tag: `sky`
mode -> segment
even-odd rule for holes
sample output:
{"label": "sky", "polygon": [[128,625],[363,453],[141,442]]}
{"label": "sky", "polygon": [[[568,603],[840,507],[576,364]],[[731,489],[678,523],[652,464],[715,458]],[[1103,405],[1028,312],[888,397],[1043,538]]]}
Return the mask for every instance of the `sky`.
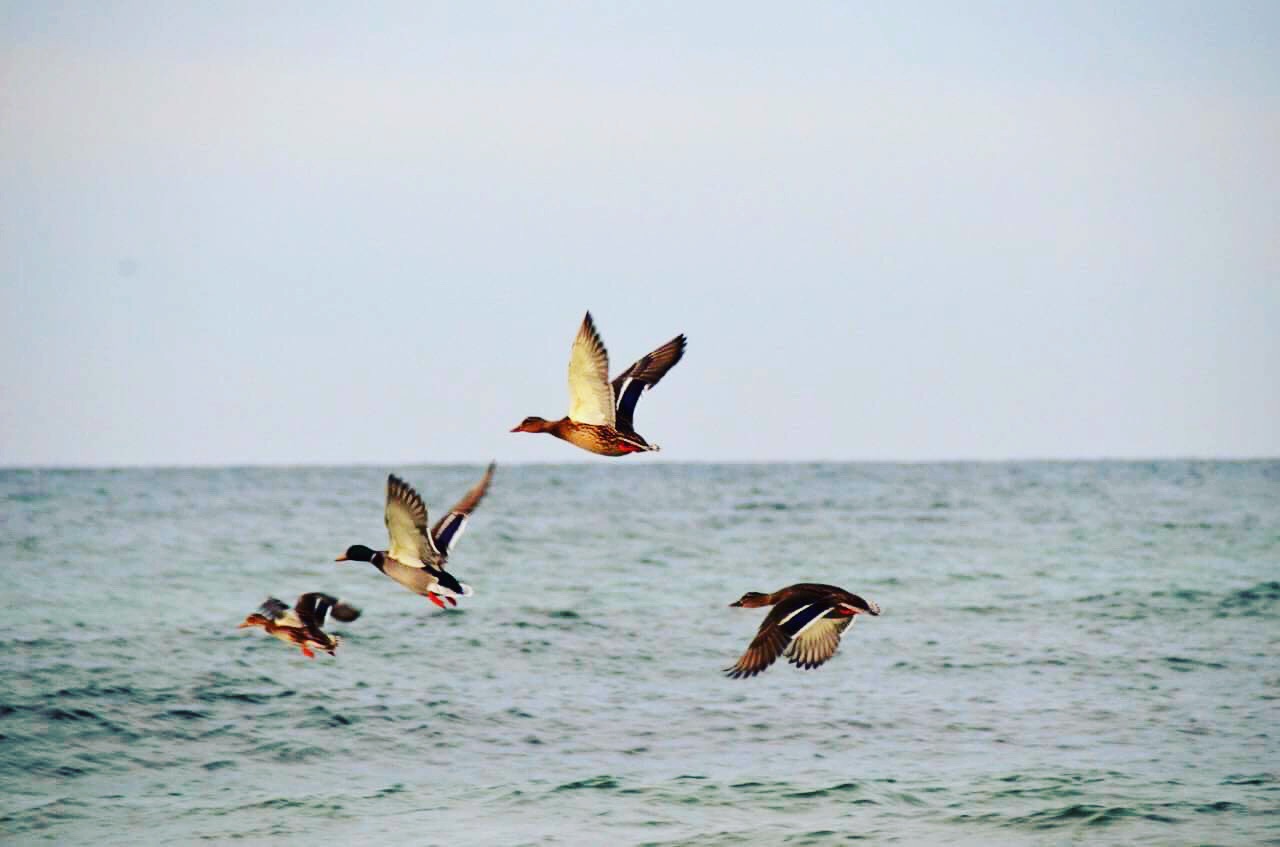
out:
{"label": "sky", "polygon": [[[256,3],[0,2],[0,466],[61,466],[621,461],[952,460],[1280,456],[1280,4],[1270,2],[926,3]],[[687,356],[637,407],[637,430],[664,449],[656,456],[599,459],[548,436],[509,433],[525,415],[563,416],[569,346],[585,310],[592,310],[616,371],[682,331],[689,339]]]}

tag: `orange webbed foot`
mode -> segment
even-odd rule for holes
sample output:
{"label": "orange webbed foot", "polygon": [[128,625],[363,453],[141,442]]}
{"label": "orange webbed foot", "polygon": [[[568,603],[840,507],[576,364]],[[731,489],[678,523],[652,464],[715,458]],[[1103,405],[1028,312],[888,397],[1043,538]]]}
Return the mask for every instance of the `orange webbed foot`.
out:
{"label": "orange webbed foot", "polygon": [[443,609],[445,608],[445,604],[437,595],[428,593],[428,599],[434,604]]}
{"label": "orange webbed foot", "polygon": [[306,646],[302,646],[301,649],[304,656],[311,659],[315,659],[315,654],[310,648]]}

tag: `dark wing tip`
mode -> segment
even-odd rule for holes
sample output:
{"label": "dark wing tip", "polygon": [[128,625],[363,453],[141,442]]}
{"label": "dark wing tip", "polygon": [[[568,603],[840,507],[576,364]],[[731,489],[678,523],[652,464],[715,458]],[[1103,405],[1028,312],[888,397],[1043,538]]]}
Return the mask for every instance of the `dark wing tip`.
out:
{"label": "dark wing tip", "polygon": [[726,675],[732,679],[744,679],[753,677],[761,672],[764,668],[757,668],[749,669],[740,667],[736,665],[723,669]]}
{"label": "dark wing tip", "polygon": [[360,617],[361,612],[359,609],[339,600],[333,607],[330,612],[331,616],[336,620],[342,622],[350,622],[355,620]]}
{"label": "dark wing tip", "polygon": [[590,342],[597,352],[607,357],[607,349],[590,312],[588,310],[579,329],[579,336],[585,336]]}
{"label": "dark wing tip", "polygon": [[464,521],[486,496],[493,477],[496,466],[496,461],[492,461],[486,469],[480,480],[467,491],[463,496],[436,524],[432,529],[431,535],[441,552],[448,553],[447,549],[454,534],[450,533],[443,546],[439,544],[440,537],[450,525],[456,530],[460,528],[454,525],[453,519],[460,515]]}
{"label": "dark wing tip", "polygon": [[259,606],[259,611],[265,616],[274,620],[289,610],[289,605],[275,597],[269,597]]}
{"label": "dark wing tip", "polygon": [[406,501],[406,490],[410,488],[407,483],[402,479],[394,474],[389,474],[387,478],[386,491],[388,500]]}
{"label": "dark wing tip", "polygon": [[426,518],[426,505],[414,487],[394,474],[389,474],[387,488],[387,501],[397,501],[411,511],[416,522],[424,523]]}
{"label": "dark wing tip", "polygon": [[404,495],[411,499],[418,499],[418,495],[415,489],[405,480],[392,473],[388,475],[387,485],[389,491]]}
{"label": "dark wing tip", "polygon": [[764,671],[774,663],[785,646],[785,642],[778,643],[775,635],[779,634],[776,630],[762,631],[733,666],[724,669],[728,676],[735,679],[750,678]]}
{"label": "dark wing tip", "polygon": [[[683,334],[674,338],[643,356],[626,369],[613,382],[615,393],[620,393],[623,383],[630,377],[643,383],[646,389],[656,386],[662,379],[684,356],[686,345],[686,339]],[[630,402],[634,405],[634,399]]]}
{"label": "dark wing tip", "polygon": [[810,659],[801,659],[793,657],[788,659],[789,663],[802,670],[809,670],[814,669],[822,665],[825,660],[817,661]]}

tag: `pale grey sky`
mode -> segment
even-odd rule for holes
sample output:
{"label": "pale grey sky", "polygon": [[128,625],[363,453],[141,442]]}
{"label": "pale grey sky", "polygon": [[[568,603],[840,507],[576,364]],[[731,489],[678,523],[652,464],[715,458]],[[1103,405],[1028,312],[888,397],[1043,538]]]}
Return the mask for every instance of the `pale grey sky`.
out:
{"label": "pale grey sky", "polygon": [[636,426],[672,460],[920,459],[1280,455],[1280,3],[990,3],[424,4],[0,2],[0,464],[372,463],[594,460],[554,438],[507,433],[526,414],[563,415],[568,347],[584,310],[592,309],[617,369],[681,331],[690,337],[687,357],[639,406]]}

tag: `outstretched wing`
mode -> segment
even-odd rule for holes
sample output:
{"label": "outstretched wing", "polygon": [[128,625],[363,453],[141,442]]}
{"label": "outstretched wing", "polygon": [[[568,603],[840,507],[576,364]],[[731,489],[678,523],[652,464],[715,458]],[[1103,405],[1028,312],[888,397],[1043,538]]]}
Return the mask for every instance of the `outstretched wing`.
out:
{"label": "outstretched wing", "polygon": [[608,356],[607,351],[594,325],[590,312],[587,312],[573,343],[568,372],[570,400],[569,418],[577,422],[596,425],[610,426],[614,425],[614,407],[612,389],[608,381]]}
{"label": "outstretched wing", "polygon": [[279,620],[284,615],[289,612],[290,607],[282,601],[273,597],[269,597],[259,608],[259,612],[265,617],[273,621]]}
{"label": "outstretched wing", "polygon": [[294,609],[299,619],[306,628],[320,635],[330,613],[338,621],[349,622],[359,618],[360,611],[330,595],[318,592],[308,592],[299,597]]}
{"label": "outstretched wing", "polygon": [[612,387],[616,405],[615,412],[615,428],[623,432],[634,433],[633,414],[640,395],[658,383],[662,378],[685,355],[686,337],[682,334],[638,360],[629,367],[613,381]]}
{"label": "outstretched wing", "polygon": [[728,676],[735,679],[751,677],[761,672],[771,665],[785,649],[788,639],[781,629],[771,623],[772,614],[762,625],[746,651],[732,667],[725,669]]}
{"label": "outstretched wing", "polygon": [[[756,636],[735,665],[725,670],[734,679],[754,676],[769,667],[785,651],[800,667],[816,667],[827,660],[838,644],[840,628],[835,631],[835,640],[829,651],[822,655],[828,640],[824,616],[836,607],[832,602],[818,597],[801,595],[775,606],[761,625]],[[804,664],[794,656],[798,645],[803,647]],[[815,627],[823,634],[816,642],[810,633]]]}
{"label": "outstretched wing", "polygon": [[811,626],[792,640],[785,653],[791,663],[803,669],[810,669],[818,667],[830,659],[838,647],[842,633],[856,620],[856,616],[849,615],[833,618],[824,616],[813,622]]}
{"label": "outstretched wing", "polygon": [[321,593],[305,593],[299,597],[294,610],[302,624],[314,635],[321,635],[329,610],[338,601],[334,597]]}
{"label": "outstretched wing", "polygon": [[483,476],[464,496],[433,528],[431,534],[435,547],[442,557],[447,557],[465,529],[468,517],[486,494],[494,472],[495,464],[491,462]]}
{"label": "outstretched wing", "polygon": [[388,476],[385,512],[385,521],[390,541],[388,555],[400,563],[411,566],[434,565],[440,557],[427,530],[428,516],[426,507],[418,493],[404,481],[393,474]]}

